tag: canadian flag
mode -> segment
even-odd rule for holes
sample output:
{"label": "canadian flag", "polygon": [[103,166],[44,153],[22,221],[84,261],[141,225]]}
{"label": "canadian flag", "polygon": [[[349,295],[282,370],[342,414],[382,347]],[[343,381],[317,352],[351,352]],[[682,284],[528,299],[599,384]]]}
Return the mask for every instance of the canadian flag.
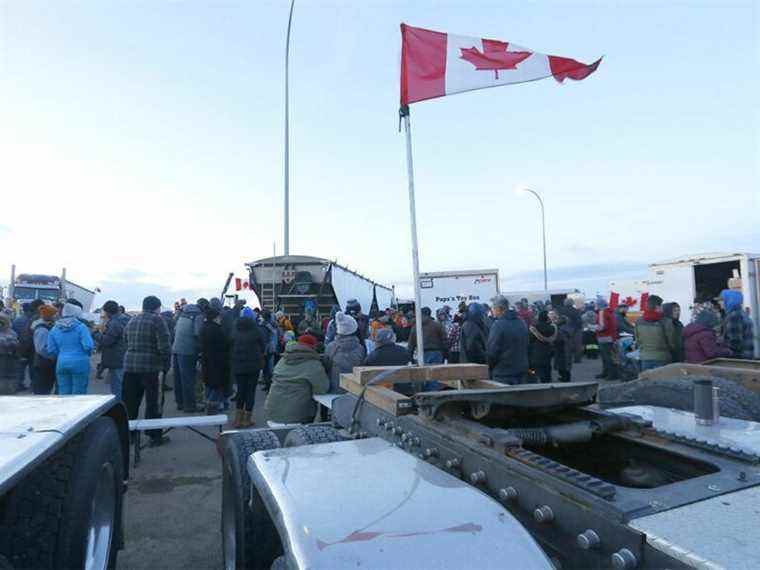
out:
{"label": "canadian flag", "polygon": [[249,289],[250,285],[249,281],[247,280],[244,281],[240,278],[235,278],[235,290],[238,291],[245,290]]}
{"label": "canadian flag", "polygon": [[525,82],[551,77],[562,83],[567,78],[581,81],[595,71],[601,62],[601,58],[591,64],[585,64],[572,59],[538,53],[508,42],[462,36],[432,31],[401,24],[402,42],[401,83],[401,106],[420,101],[472,90]]}

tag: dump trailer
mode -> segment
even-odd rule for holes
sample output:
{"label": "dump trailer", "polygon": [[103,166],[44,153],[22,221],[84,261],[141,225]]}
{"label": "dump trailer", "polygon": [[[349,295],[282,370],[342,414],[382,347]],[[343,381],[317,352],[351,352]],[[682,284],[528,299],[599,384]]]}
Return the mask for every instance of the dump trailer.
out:
{"label": "dump trailer", "polygon": [[331,260],[316,257],[291,255],[267,258],[245,264],[249,271],[250,287],[256,294],[263,309],[281,308],[287,315],[297,318],[301,317],[307,304],[311,304],[316,310],[318,318],[329,316],[333,306],[338,305],[344,309],[349,299],[357,299],[361,305],[363,312],[368,313],[374,310],[383,310],[393,305],[393,289],[377,283]]}
{"label": "dump trailer", "polygon": [[115,567],[117,551],[123,547],[124,496],[127,486],[129,459],[129,430],[125,406],[112,396],[26,397],[0,397],[0,570],[31,570],[66,569],[106,570]]}
{"label": "dump trailer", "polygon": [[[222,530],[226,568],[432,568],[609,569],[755,568],[760,566],[760,531],[754,523],[760,504],[760,422],[724,417],[712,425],[703,425],[691,411],[629,402],[605,410],[596,403],[597,384],[589,382],[504,386],[488,379],[488,368],[477,365],[446,365],[421,367],[357,368],[340,378],[346,392],[332,400],[333,425],[319,424],[279,430],[249,430],[224,434]],[[439,381],[439,391],[420,391],[431,380]]]}

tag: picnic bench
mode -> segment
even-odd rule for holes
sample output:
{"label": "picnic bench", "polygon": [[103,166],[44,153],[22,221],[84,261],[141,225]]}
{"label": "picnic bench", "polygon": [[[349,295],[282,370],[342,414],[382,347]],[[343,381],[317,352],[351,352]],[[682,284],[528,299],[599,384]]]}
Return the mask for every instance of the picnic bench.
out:
{"label": "picnic bench", "polygon": [[134,467],[139,466],[141,446],[140,441],[142,432],[148,430],[155,430],[160,429],[164,433],[170,431],[175,428],[185,428],[214,443],[215,439],[197,429],[201,427],[217,426],[219,431],[222,432],[222,426],[228,422],[228,416],[224,414],[206,416],[185,416],[165,418],[145,419],[129,420],[129,428],[130,432],[135,432],[135,437],[133,438],[134,454]]}

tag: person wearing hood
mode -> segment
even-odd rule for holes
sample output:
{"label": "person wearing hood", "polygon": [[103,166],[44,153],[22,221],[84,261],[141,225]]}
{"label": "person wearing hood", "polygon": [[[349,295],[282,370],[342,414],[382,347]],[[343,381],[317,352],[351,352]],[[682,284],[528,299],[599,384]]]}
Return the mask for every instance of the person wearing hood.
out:
{"label": "person wearing hood", "polygon": [[17,384],[17,374],[18,362],[17,351],[19,342],[17,333],[13,330],[10,316],[5,313],[0,313],[0,394],[11,394],[16,392]]}
{"label": "person wearing hood", "polygon": [[489,334],[484,305],[474,302],[467,307],[464,323],[461,328],[460,339],[460,360],[464,363],[470,363],[487,364],[487,357],[486,348]]}
{"label": "person wearing hood", "polygon": [[685,362],[698,364],[714,358],[729,357],[733,354],[729,348],[718,343],[716,329],[721,322],[713,310],[705,309],[698,313],[694,321],[685,327],[683,333],[685,356]]}
{"label": "person wearing hood", "polygon": [[529,327],[531,348],[529,350],[531,366],[542,383],[552,383],[551,363],[554,350],[554,345],[558,336],[558,326],[551,322],[549,318],[549,314],[545,309],[538,313],[538,319]]}
{"label": "person wearing hood", "polygon": [[317,413],[317,406],[312,396],[327,393],[330,387],[330,382],[319,355],[316,351],[317,339],[310,335],[304,335],[286,346],[285,352],[274,369],[272,385],[267,397],[265,408],[270,427],[277,427],[284,424],[312,423]]}
{"label": "person wearing hood", "polygon": [[663,318],[671,320],[673,327],[673,344],[671,348],[672,356],[672,362],[684,362],[684,351],[683,336],[684,326],[680,320],[681,307],[678,303],[672,302],[663,304]]}
{"label": "person wearing hood", "polygon": [[492,300],[493,306],[493,313],[496,319],[490,328],[486,349],[486,353],[492,379],[498,382],[511,385],[525,383],[529,367],[528,350],[529,335],[527,327],[515,311],[510,308],[508,299],[502,295],[498,295]]}
{"label": "person wearing hood", "polygon": [[224,333],[221,323],[221,312],[216,308],[210,306],[205,315],[205,320],[200,336],[200,349],[203,378],[206,385],[206,415],[213,415],[218,414],[225,396],[225,391],[230,375],[230,338]]}
{"label": "person wearing hood", "polygon": [[619,376],[618,356],[617,352],[618,328],[615,312],[609,305],[605,299],[599,298],[597,301],[597,319],[595,327],[597,342],[602,363],[602,372],[596,376],[597,379],[618,380]]}
{"label": "person wearing hood", "polygon": [[648,299],[646,308],[643,315],[635,323],[635,334],[640,353],[640,370],[644,371],[660,367],[672,362],[674,350],[677,344],[675,336],[675,328],[672,320],[663,318],[663,299],[656,295],[651,295]]}
{"label": "person wearing hood", "polygon": [[340,308],[338,305],[334,305],[331,310],[330,319],[325,330],[325,337],[324,341],[326,345],[330,343],[334,340],[337,333],[336,328],[335,317],[338,312],[340,312]]}
{"label": "person wearing hood", "polygon": [[108,371],[108,378],[111,388],[111,393],[121,400],[123,393],[124,357],[126,350],[126,343],[124,337],[124,329],[129,321],[127,317],[119,312],[119,305],[111,299],[103,305],[102,312],[106,318],[105,322],[93,336],[101,352],[101,367]]}
{"label": "person wearing hood", "polygon": [[289,318],[286,316],[284,312],[280,310],[275,313],[277,325],[280,329],[283,334],[287,331],[294,331],[293,325]]}
{"label": "person wearing hood", "polygon": [[63,305],[62,316],[48,334],[47,345],[47,351],[56,361],[56,375],[59,395],[75,395],[87,393],[90,371],[90,357],[95,346],[89,330],[79,319],[82,313],[82,308],[68,302]]}
{"label": "person wearing hood", "polygon": [[[124,362],[123,400],[127,408],[129,420],[137,419],[144,395],[146,403],[145,419],[153,419],[162,417],[159,405],[159,373],[169,371],[171,356],[171,346],[169,332],[165,323],[160,315],[161,301],[155,295],[143,298],[142,312],[129,320],[124,329],[124,336],[126,343]],[[160,429],[147,431],[151,446],[159,446],[170,441]]]}
{"label": "person wearing hood", "polygon": [[253,425],[252,415],[255,402],[256,388],[259,376],[264,364],[264,359],[266,348],[266,342],[253,311],[249,307],[245,307],[237,321],[232,346],[232,370],[235,377],[237,388],[237,398],[235,419],[233,425],[237,428],[247,428]]}
{"label": "person wearing hood", "polygon": [[408,350],[396,343],[396,337],[392,328],[385,327],[378,330],[376,333],[375,349],[368,355],[364,364],[366,366],[406,366],[409,362]]}
{"label": "person wearing hood", "polygon": [[731,290],[724,290],[721,294],[721,302],[726,313],[723,322],[723,337],[724,343],[731,351],[733,358],[753,359],[754,350],[752,322],[743,309],[743,297],[741,291]]}
{"label": "person wearing hood", "polygon": [[32,377],[32,390],[35,395],[49,395],[55,384],[55,374],[56,360],[47,350],[47,341],[50,331],[54,325],[57,309],[49,305],[43,305],[38,310],[39,318],[32,324],[33,338],[35,352],[33,366],[35,371]]}
{"label": "person wearing hood", "polygon": [[336,339],[326,346],[324,357],[325,365],[330,377],[330,393],[343,392],[340,388],[340,373],[352,373],[354,367],[363,365],[366,355],[366,350],[364,345],[360,340],[357,334],[358,323],[353,317],[342,312],[338,312],[335,317],[336,325]]}
{"label": "person wearing hood", "polygon": [[203,325],[204,317],[199,304],[185,304],[180,314],[176,321],[174,339],[172,349],[174,364],[174,393],[177,409],[188,414],[195,414],[201,411],[196,402],[197,365],[200,348],[200,333]]}
{"label": "person wearing hood", "polygon": [[[447,347],[447,340],[443,328],[440,323],[431,318],[432,312],[428,306],[421,308],[424,357],[424,364],[443,364]],[[412,323],[408,346],[411,360],[414,352],[418,347],[416,324]]]}

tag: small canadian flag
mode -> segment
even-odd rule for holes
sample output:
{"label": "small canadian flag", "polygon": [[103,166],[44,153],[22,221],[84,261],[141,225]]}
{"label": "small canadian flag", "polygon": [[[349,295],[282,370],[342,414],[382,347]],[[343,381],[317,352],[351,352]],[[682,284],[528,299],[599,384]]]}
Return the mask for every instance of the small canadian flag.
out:
{"label": "small canadian flag", "polygon": [[478,89],[527,82],[550,77],[554,77],[560,83],[566,79],[581,80],[593,73],[601,63],[601,58],[591,64],[585,64],[569,58],[547,55],[504,41],[462,36],[423,29],[401,24],[402,42],[401,85],[401,104],[406,105],[420,101]]}
{"label": "small canadian flag", "polygon": [[245,280],[245,281],[240,278],[235,278],[235,289],[236,291],[247,290],[251,287],[248,280]]}

